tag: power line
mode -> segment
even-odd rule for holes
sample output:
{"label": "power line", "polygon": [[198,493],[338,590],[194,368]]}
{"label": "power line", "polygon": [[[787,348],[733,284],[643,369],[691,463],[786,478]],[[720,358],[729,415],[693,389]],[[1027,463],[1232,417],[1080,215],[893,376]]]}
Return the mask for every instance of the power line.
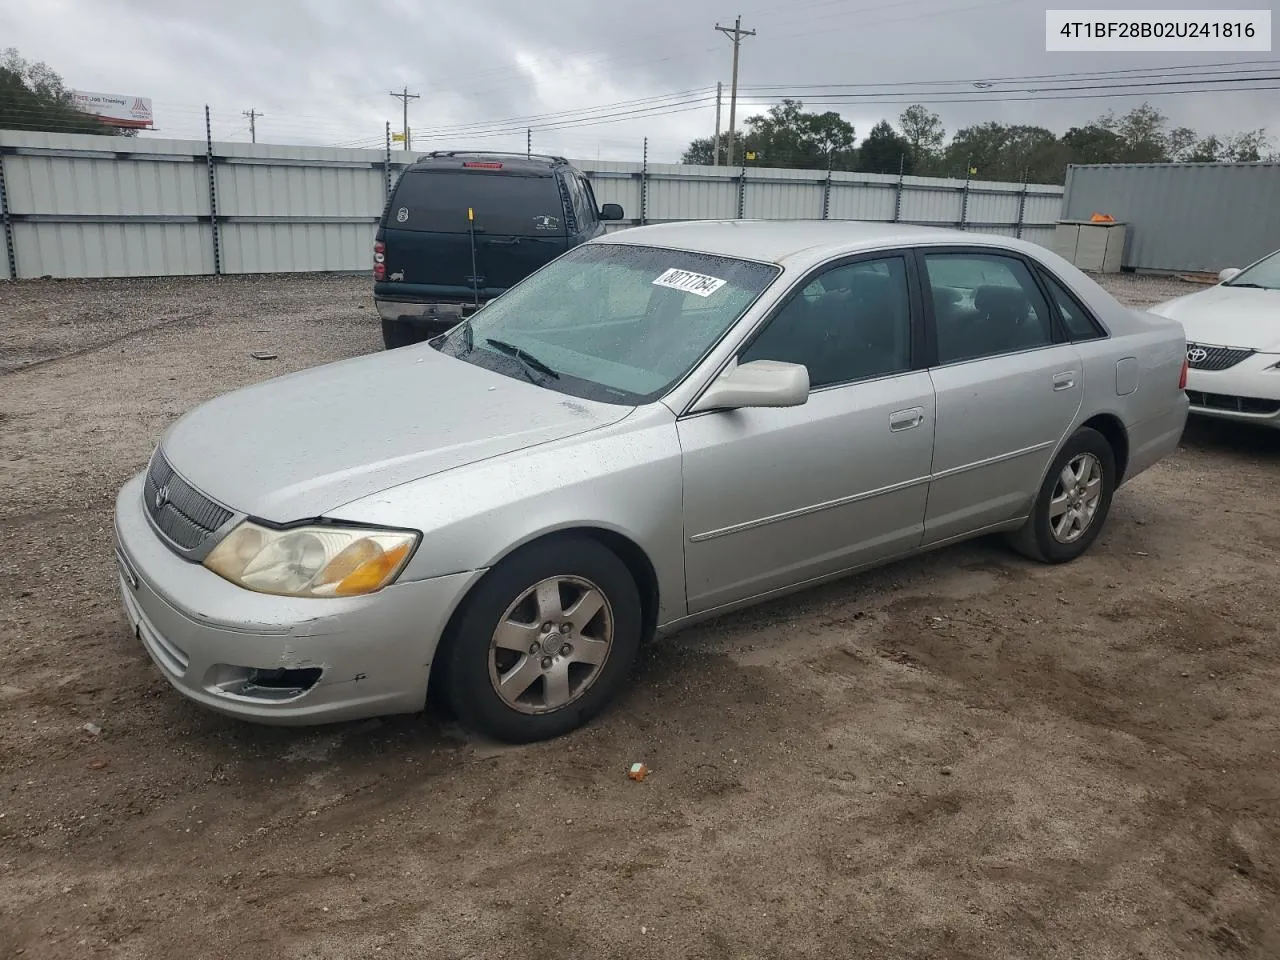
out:
{"label": "power line", "polygon": [[[743,91],[785,90],[810,87],[832,89],[879,87],[903,88],[907,87],[1018,82],[1037,80],[1061,80],[1065,82],[1076,82],[1071,78],[1078,78],[1083,81],[1118,75],[1145,74],[1162,77],[1176,71],[1185,71],[1181,75],[1204,73],[1210,76],[1257,72],[1280,68],[1280,59],[1219,62],[1197,65],[1179,65],[1111,70],[995,77],[959,78],[947,80],[909,81],[888,81],[881,83],[832,83],[753,85],[743,85]],[[1217,67],[1249,68],[1251,69],[1210,70]]]}

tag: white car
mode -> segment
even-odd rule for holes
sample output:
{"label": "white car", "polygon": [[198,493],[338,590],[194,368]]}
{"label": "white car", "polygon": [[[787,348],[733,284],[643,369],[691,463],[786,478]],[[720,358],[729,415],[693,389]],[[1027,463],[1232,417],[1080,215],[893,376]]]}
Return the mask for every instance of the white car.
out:
{"label": "white car", "polygon": [[1189,366],[1187,388],[1191,413],[1248,422],[1280,428],[1280,250],[1243,269],[1229,268],[1219,273],[1219,285],[1154,306],[1150,311],[1180,322],[1187,337]]}

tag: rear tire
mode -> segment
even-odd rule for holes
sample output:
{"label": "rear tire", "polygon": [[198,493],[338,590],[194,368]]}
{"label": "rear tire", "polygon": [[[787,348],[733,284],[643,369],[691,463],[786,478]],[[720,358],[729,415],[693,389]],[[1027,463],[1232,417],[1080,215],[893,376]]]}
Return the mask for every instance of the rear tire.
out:
{"label": "rear tire", "polygon": [[1025,525],[1009,537],[1010,544],[1019,552],[1032,559],[1049,564],[1057,564],[1072,561],[1087,551],[1099,534],[1107,518],[1116,484],[1116,467],[1114,451],[1105,437],[1093,428],[1082,427],[1068,439],[1051,465]]}
{"label": "rear tire", "polygon": [[411,345],[421,342],[425,338],[417,335],[408,325],[396,321],[383,318],[381,322],[384,345],[388,350]]}
{"label": "rear tire", "polygon": [[642,634],[642,611],[638,588],[623,560],[597,541],[583,535],[537,542],[513,554],[490,571],[470,595],[443,646],[441,663],[444,691],[452,710],[464,726],[505,742],[525,743],[558,737],[586,723],[608,704],[622,687],[636,657]]}

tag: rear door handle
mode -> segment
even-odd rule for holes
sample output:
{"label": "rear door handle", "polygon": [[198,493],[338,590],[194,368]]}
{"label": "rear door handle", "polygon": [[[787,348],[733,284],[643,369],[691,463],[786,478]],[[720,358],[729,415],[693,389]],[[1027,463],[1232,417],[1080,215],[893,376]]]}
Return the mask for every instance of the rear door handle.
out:
{"label": "rear door handle", "polygon": [[1067,390],[1075,387],[1076,377],[1075,372],[1068,372],[1056,373],[1053,378],[1053,391],[1059,391]]}
{"label": "rear door handle", "polygon": [[889,427],[891,432],[899,432],[917,427],[923,422],[924,416],[923,408],[917,407],[892,413],[889,418]]}

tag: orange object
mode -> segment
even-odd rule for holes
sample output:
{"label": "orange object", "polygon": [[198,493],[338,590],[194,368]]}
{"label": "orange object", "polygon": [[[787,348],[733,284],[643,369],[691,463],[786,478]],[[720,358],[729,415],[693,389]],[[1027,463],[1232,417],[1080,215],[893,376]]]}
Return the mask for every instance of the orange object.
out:
{"label": "orange object", "polygon": [[636,763],[631,765],[628,772],[629,778],[636,781],[643,781],[648,773],[648,769],[644,763]]}
{"label": "orange object", "polygon": [[1107,214],[1102,214],[1094,212],[1091,217],[1091,222],[1115,222],[1114,216]]}

